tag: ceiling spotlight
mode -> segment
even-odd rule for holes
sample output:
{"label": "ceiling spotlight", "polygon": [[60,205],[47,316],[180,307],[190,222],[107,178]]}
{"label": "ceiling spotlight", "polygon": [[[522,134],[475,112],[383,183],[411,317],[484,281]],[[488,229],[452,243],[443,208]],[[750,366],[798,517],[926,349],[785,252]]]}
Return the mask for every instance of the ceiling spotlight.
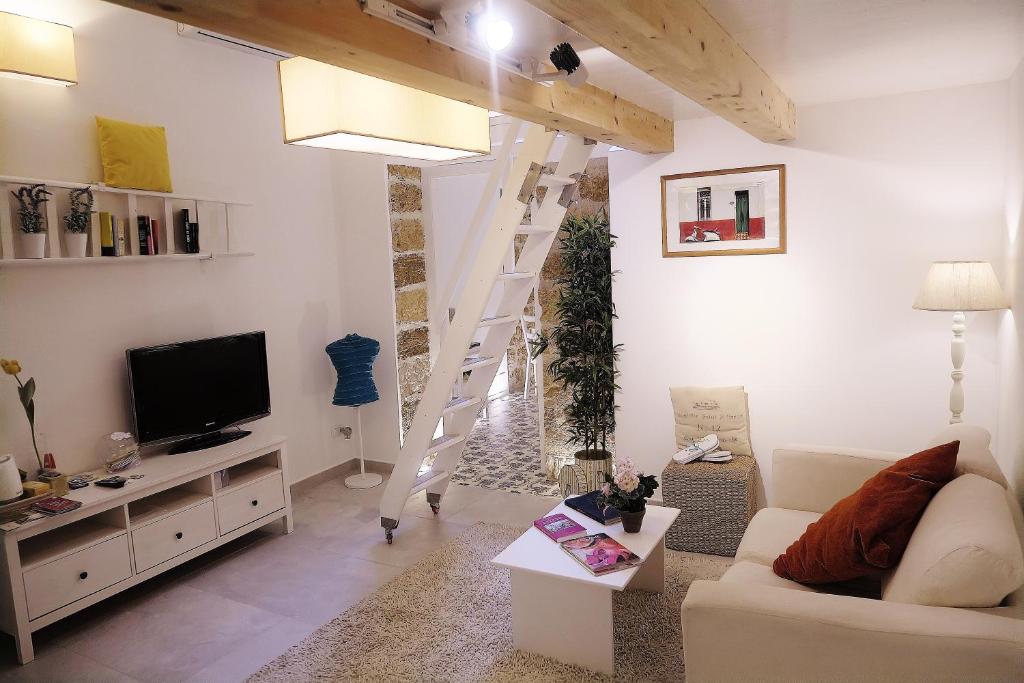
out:
{"label": "ceiling spotlight", "polygon": [[477,19],[476,24],[483,40],[489,49],[494,52],[500,52],[511,44],[514,33],[511,23],[505,19],[486,12]]}

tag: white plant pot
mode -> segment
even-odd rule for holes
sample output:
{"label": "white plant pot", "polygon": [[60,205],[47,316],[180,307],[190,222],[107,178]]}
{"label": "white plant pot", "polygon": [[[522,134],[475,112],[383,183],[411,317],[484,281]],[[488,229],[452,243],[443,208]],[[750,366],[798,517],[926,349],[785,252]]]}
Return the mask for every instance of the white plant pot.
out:
{"label": "white plant pot", "polygon": [[46,235],[44,232],[32,233],[21,232],[19,245],[20,249],[20,253],[19,258],[28,258],[39,259],[44,258],[45,253]]}
{"label": "white plant pot", "polygon": [[67,250],[67,256],[74,258],[86,258],[88,237],[88,233],[69,232],[65,232],[65,243]]}

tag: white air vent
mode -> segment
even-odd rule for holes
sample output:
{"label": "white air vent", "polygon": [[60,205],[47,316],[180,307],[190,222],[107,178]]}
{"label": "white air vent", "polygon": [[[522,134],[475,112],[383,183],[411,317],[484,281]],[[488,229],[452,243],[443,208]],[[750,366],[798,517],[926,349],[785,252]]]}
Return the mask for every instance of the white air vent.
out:
{"label": "white air vent", "polygon": [[211,43],[277,61],[291,57],[292,55],[239,39],[177,22],[177,31],[180,36]]}

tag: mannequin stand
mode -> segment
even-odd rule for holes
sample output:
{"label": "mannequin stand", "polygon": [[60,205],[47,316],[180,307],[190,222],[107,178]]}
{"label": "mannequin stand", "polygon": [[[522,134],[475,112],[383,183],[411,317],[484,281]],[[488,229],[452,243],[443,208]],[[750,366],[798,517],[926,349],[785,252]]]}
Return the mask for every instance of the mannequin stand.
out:
{"label": "mannequin stand", "polygon": [[357,420],[357,428],[359,444],[359,451],[360,473],[347,477],[344,482],[346,487],[354,489],[365,489],[372,488],[382,483],[383,479],[382,475],[375,473],[367,473],[365,469],[365,463],[363,453],[363,435],[361,427],[361,406],[356,406],[355,409]]}

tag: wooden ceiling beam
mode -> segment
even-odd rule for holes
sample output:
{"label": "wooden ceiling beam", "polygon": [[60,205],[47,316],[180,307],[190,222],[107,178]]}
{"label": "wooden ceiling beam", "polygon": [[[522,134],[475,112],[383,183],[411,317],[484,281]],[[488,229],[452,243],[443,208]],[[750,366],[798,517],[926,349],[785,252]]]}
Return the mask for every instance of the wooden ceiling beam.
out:
{"label": "wooden ceiling beam", "polygon": [[109,0],[113,3],[412,87],[540,124],[643,153],[661,153],[673,151],[673,122],[606,91],[588,85],[575,89],[559,82],[549,88],[501,69],[492,69],[489,63],[363,12],[357,0],[148,0]]}
{"label": "wooden ceiling beam", "polygon": [[526,0],[533,5],[647,73],[654,78],[763,141],[770,142],[793,140],[796,134],[796,107],[763,70],[705,9],[698,0]]}

